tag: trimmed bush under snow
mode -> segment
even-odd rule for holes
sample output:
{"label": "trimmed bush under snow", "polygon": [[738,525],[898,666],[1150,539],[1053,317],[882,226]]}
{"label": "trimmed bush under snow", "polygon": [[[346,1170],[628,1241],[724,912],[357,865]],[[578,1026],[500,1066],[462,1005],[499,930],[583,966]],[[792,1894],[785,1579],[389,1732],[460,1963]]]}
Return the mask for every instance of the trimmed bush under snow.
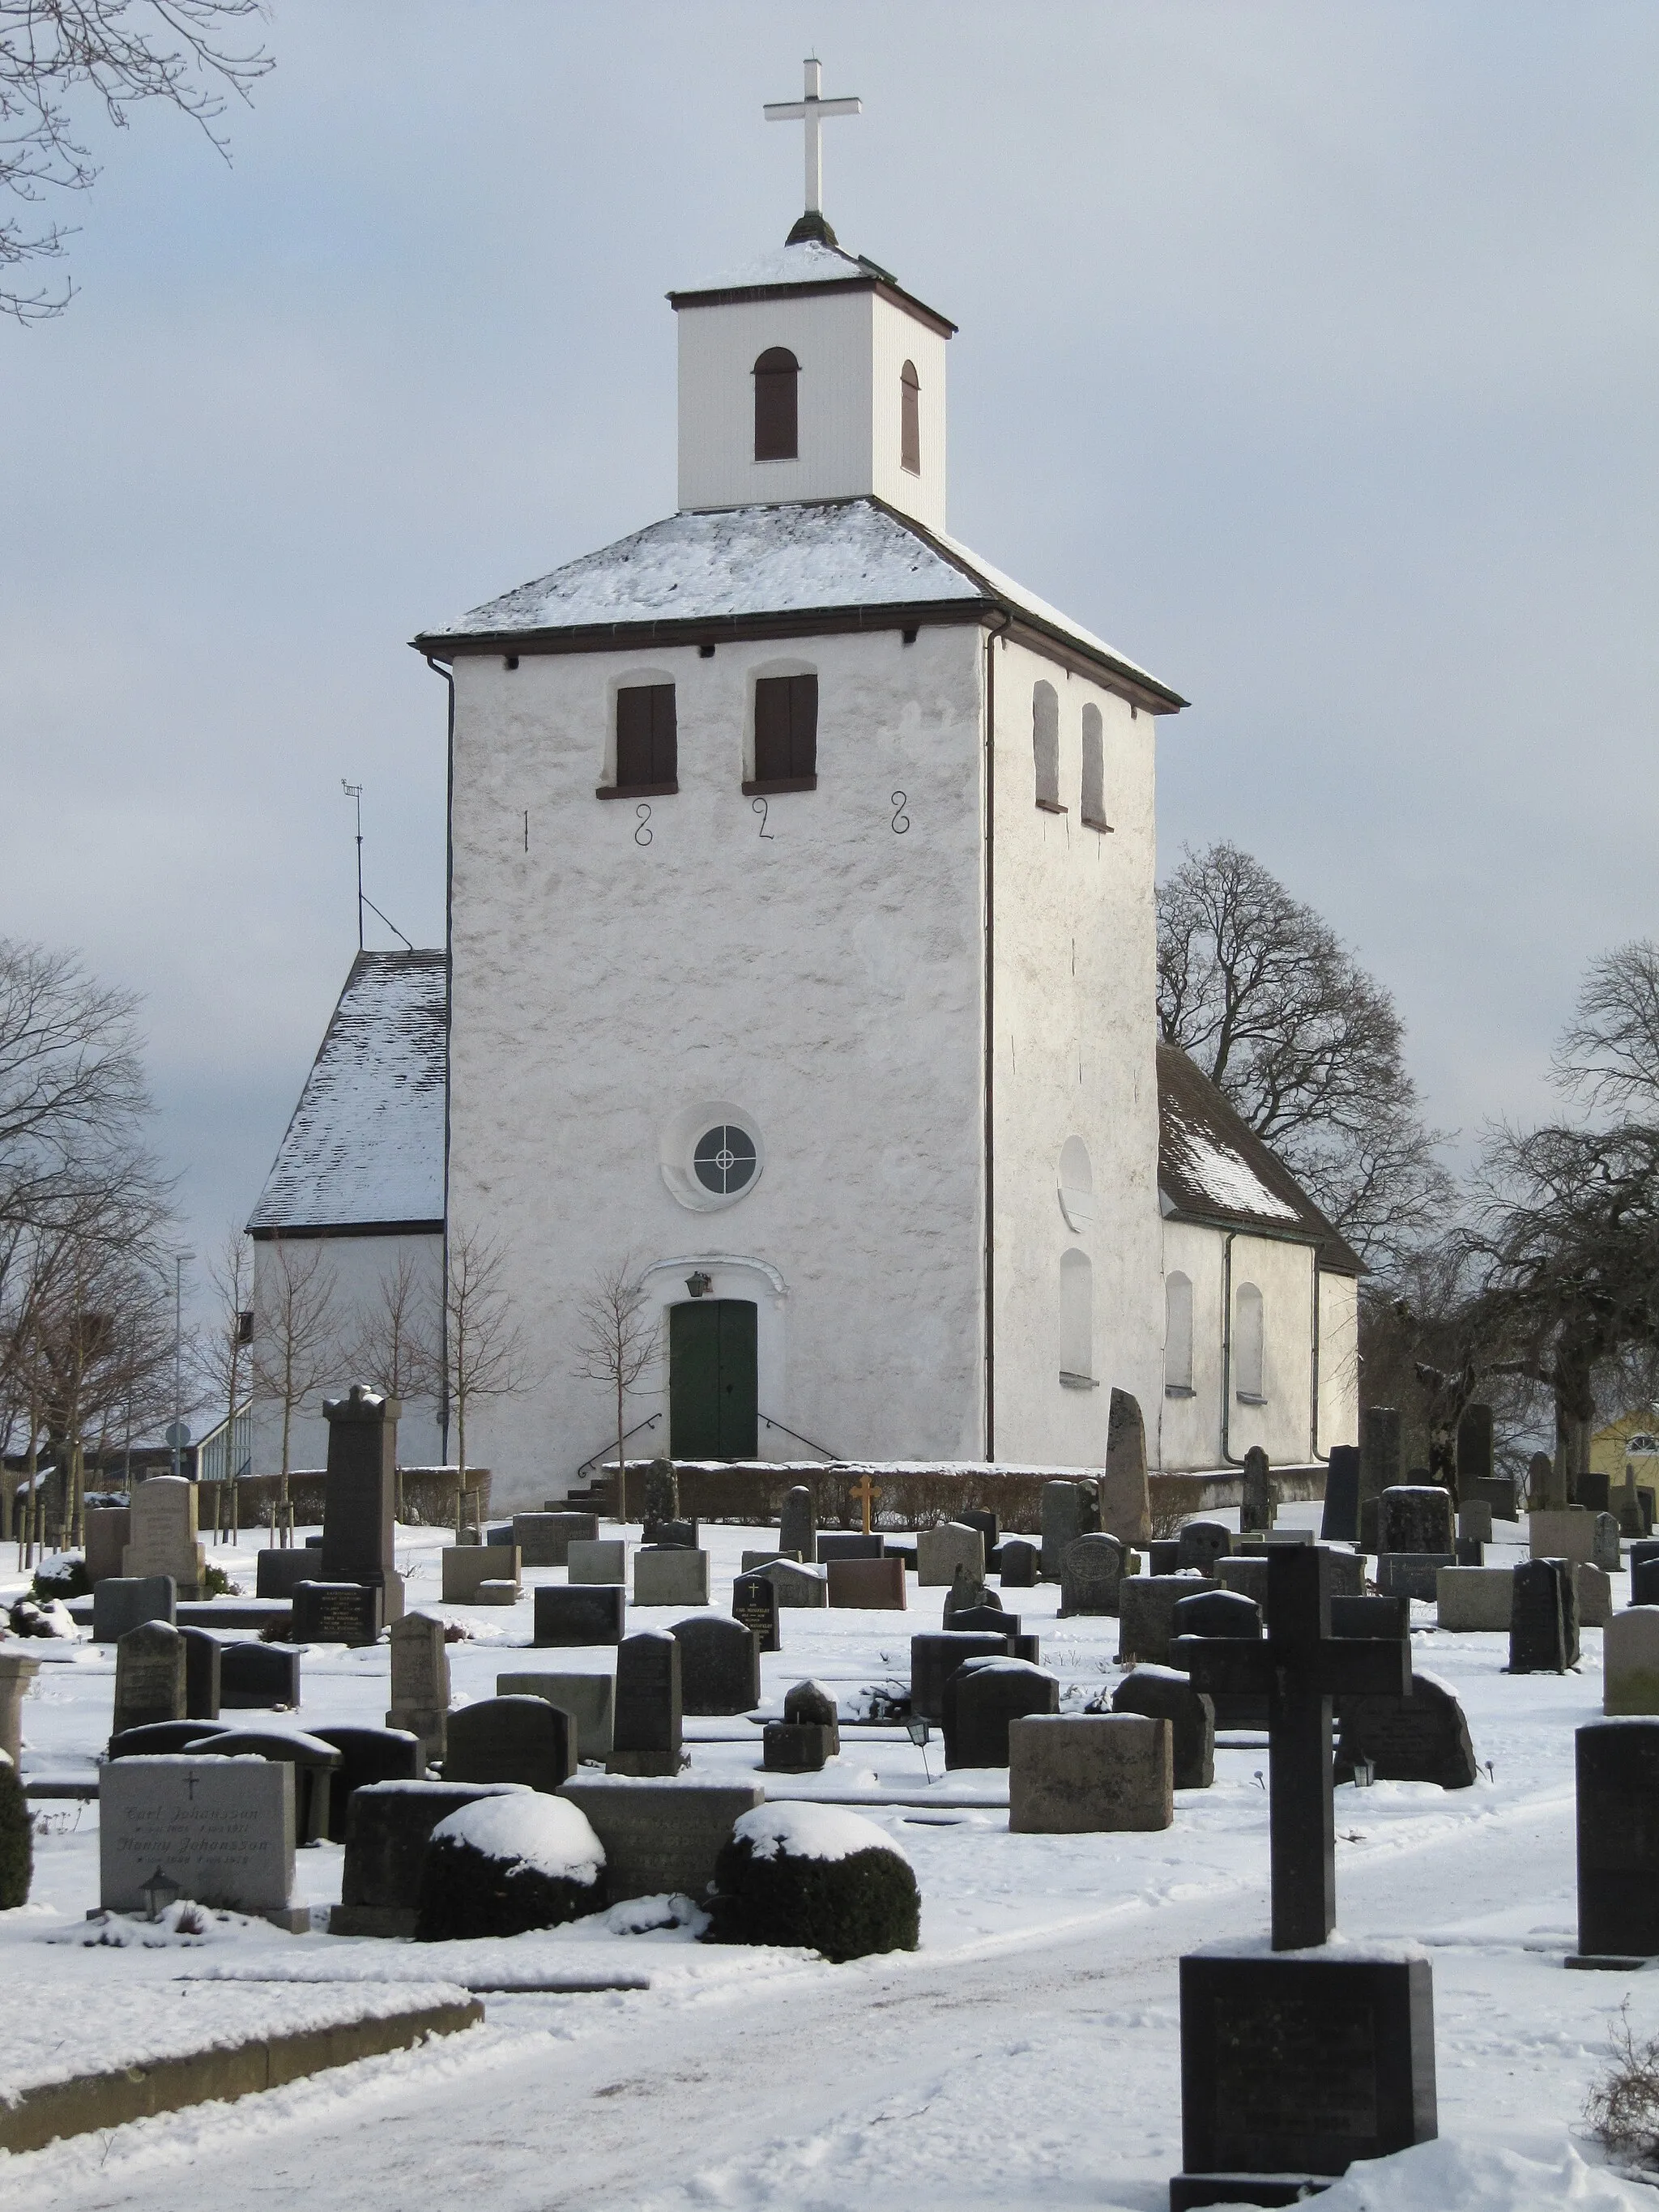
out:
{"label": "trimmed bush under snow", "polygon": [[797,1802],[767,1805],[740,1816],[717,1862],[708,1941],[808,1948],[836,1963],[875,1953],[917,1948],[920,1900],[913,1870],[902,1850],[881,1828],[857,1814],[834,1806]]}
{"label": "trimmed bush under snow", "polygon": [[33,1869],[31,1817],[19,1776],[8,1753],[0,1750],[0,1910],[13,1909],[27,1902]]}
{"label": "trimmed bush under snow", "polygon": [[514,1935],[567,1922],[602,1906],[605,1852],[584,1814],[565,1799],[539,1792],[478,1799],[447,1817],[433,1829],[422,1869],[416,1938],[426,1942]]}

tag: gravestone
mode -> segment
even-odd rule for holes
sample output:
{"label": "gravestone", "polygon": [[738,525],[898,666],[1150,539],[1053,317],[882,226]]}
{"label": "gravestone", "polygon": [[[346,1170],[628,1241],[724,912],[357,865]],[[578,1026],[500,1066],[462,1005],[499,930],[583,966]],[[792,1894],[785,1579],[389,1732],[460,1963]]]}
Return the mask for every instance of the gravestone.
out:
{"label": "gravestone", "polygon": [[1131,1546],[1150,1541],[1152,1534],[1145,1429],[1140,1406],[1133,1395],[1114,1387],[1109,1398],[1106,1466],[1098,1485],[1098,1527]]}
{"label": "gravestone", "polygon": [[959,1522],[950,1522],[920,1531],[916,1541],[918,1587],[951,1587],[959,1573],[965,1572],[982,1586],[985,1572],[985,1542],[981,1531]]}
{"label": "gravestone", "polygon": [[205,1572],[205,1553],[198,1539],[196,1485],[182,1476],[155,1476],[134,1487],[129,1512],[129,1537],[124,1550],[121,1573],[126,1578],[171,1577],[178,1594],[193,1601],[198,1595]]}
{"label": "gravestone", "polygon": [[825,1607],[828,1599],[826,1577],[808,1567],[785,1561],[780,1561],[761,1570],[777,1592],[780,1607],[811,1609]]}
{"label": "gravestone", "polygon": [[1184,1524],[1177,1537],[1175,1571],[1194,1570],[1207,1577],[1212,1577],[1217,1561],[1231,1555],[1233,1549],[1232,1532],[1222,1522],[1199,1519]]}
{"label": "gravestone", "polygon": [[1605,1513],[1609,1510],[1611,1485],[1610,1479],[1606,1474],[1587,1471],[1578,1476],[1574,1487],[1574,1502],[1594,1513]]}
{"label": "gravestone", "polygon": [[170,1576],[134,1577],[107,1577],[94,1591],[93,1638],[95,1644],[114,1643],[131,1630],[155,1619],[173,1624],[176,1617],[176,1588]]}
{"label": "gravestone", "polygon": [[953,1612],[947,1607],[942,1624],[943,1629],[951,1632],[979,1632],[996,1634],[1012,1638],[1019,1638],[1021,1628],[1020,1617],[1008,1613],[988,1594],[988,1602]]}
{"label": "gravestone", "polygon": [[116,1649],[116,1676],[112,1734],[155,1723],[181,1720],[186,1717],[186,1662],[185,1642],[177,1629],[164,1622],[153,1620],[132,1629],[118,1639]]}
{"label": "gravestone", "polygon": [[[1262,1604],[1249,1594],[1224,1587],[1200,1589],[1180,1600],[1170,1613],[1167,1648],[1173,1653],[1178,1647],[1177,1639],[1194,1636],[1259,1640],[1265,1632]],[[1218,1691],[1210,1698],[1215,1726],[1230,1730],[1266,1730],[1269,1717],[1267,1702],[1264,1695]],[[1267,1562],[1261,1563],[1265,1576]]]}
{"label": "gravestone", "polygon": [[292,1646],[260,1642],[238,1641],[221,1647],[221,1710],[296,1708],[301,1701],[301,1652]]}
{"label": "gravestone", "polygon": [[1638,1604],[1617,1613],[1607,1622],[1603,1638],[1603,1712],[1607,1717],[1659,1716],[1659,1607]]}
{"label": "gravestone", "polygon": [[610,1674],[514,1672],[497,1674],[497,1698],[536,1696],[557,1707],[568,1716],[574,1729],[570,1746],[573,1763],[580,1760],[603,1760],[610,1756],[614,1742],[615,1683]]}
{"label": "gravestone", "polygon": [[1370,1760],[1376,1780],[1431,1783],[1448,1790],[1472,1787],[1477,1778],[1476,1762],[1465,1715],[1452,1689],[1437,1678],[1413,1669],[1411,1692],[1404,1696],[1346,1696],[1339,1700],[1340,1735],[1334,1755],[1335,1780],[1350,1780],[1358,1761]]}
{"label": "gravestone", "polygon": [[732,1609],[734,1617],[754,1634],[761,1654],[776,1652],[781,1649],[778,1593],[774,1584],[763,1575],[755,1574],[734,1577]]}
{"label": "gravestone", "polygon": [[1610,1575],[1593,1562],[1588,1562],[1573,1571],[1579,1628],[1606,1626],[1612,1615],[1612,1589]]}
{"label": "gravestone", "polygon": [[570,1584],[626,1586],[626,1562],[627,1545],[625,1540],[571,1540],[567,1548],[567,1574]]}
{"label": "gravestone", "polygon": [[1659,1556],[1637,1556],[1644,1551],[1644,1542],[1632,1545],[1630,1569],[1630,1601],[1632,1606],[1659,1605]]}
{"label": "gravestone", "polygon": [[1659,1799],[1659,1719],[1625,1718],[1591,1723],[1576,1730],[1578,1950],[1580,1960],[1638,1960],[1659,1956],[1659,1826],[1653,1815]]}
{"label": "gravestone", "polygon": [[1241,1482],[1241,1533],[1267,1531],[1275,1524],[1276,1510],[1267,1454],[1261,1446],[1251,1446],[1246,1452]]}
{"label": "gravestone", "polygon": [[[891,1610],[907,1610],[907,1595],[903,1561],[896,1559],[831,1559],[827,1567],[828,1605],[833,1608]],[[820,1536],[820,1553],[829,1539]]]}
{"label": "gravestone", "polygon": [[1481,1567],[1485,1563],[1485,1544],[1481,1540],[1460,1534],[1455,1538],[1455,1565],[1469,1567]]}
{"label": "gravestone", "polygon": [[1492,1477],[1481,1481],[1474,1487],[1474,1497],[1490,1506],[1495,1520],[1503,1520],[1512,1523],[1517,1522],[1519,1514],[1518,1487],[1513,1478]]}
{"label": "gravestone", "polygon": [[1379,1502],[1377,1551],[1381,1553],[1437,1554],[1450,1559],[1454,1551],[1453,1511],[1450,1494],[1439,1486],[1398,1486],[1384,1491]]}
{"label": "gravestone", "polygon": [[1433,1602],[1437,1601],[1439,1573],[1445,1568],[1460,1565],[1455,1551],[1442,1554],[1421,1554],[1384,1552],[1378,1556],[1376,1578],[1379,1590],[1384,1595],[1401,1596],[1410,1601]]}
{"label": "gravestone", "polygon": [[672,1776],[678,1773],[682,1759],[682,1662],[680,1644],[669,1631],[647,1629],[628,1637],[618,1645],[612,1749],[606,1764],[609,1772],[635,1776]]}
{"label": "gravestone", "polygon": [[1170,1663],[1170,1620],[1176,1606],[1186,1597],[1219,1588],[1213,1581],[1186,1572],[1164,1577],[1126,1576],[1120,1588],[1119,1657],[1121,1661]]}
{"label": "gravestone", "polygon": [[568,1715],[541,1697],[509,1695],[459,1708],[449,1714],[443,1778],[459,1783],[518,1782],[544,1794],[555,1794],[574,1770],[577,1755]]}
{"label": "gravestone", "polygon": [[88,1580],[94,1588],[101,1580],[122,1576],[124,1552],[130,1539],[131,1509],[124,1507],[87,1508],[84,1514],[85,1534],[84,1557]]}
{"label": "gravestone", "polygon": [[425,1764],[421,1740],[409,1731],[362,1726],[341,1725],[320,1728],[313,1733],[340,1753],[341,1765],[331,1780],[327,1832],[329,1841],[343,1844],[347,1835],[349,1800],[358,1789],[385,1781],[405,1781],[421,1779]]}
{"label": "gravestone", "polygon": [[21,1763],[21,1705],[30,1682],[39,1672],[41,1662],[13,1651],[0,1651],[0,1750],[15,1770]]}
{"label": "gravestone", "polygon": [[1044,1580],[1060,1580],[1065,1548],[1079,1535],[1097,1530],[1100,1525],[1096,1497],[1092,1486],[1056,1480],[1043,1485],[1040,1500],[1042,1574]]}
{"label": "gravestone", "polygon": [[[476,1544],[452,1544],[441,1551],[441,1601],[451,1604],[475,1604],[487,1601],[481,1587],[486,1583],[507,1583],[517,1588],[521,1583],[521,1563],[516,1547]],[[569,1548],[572,1558],[582,1547],[573,1544]],[[573,1582],[581,1579],[572,1568],[569,1577]]]}
{"label": "gravestone", "polygon": [[997,1512],[983,1509],[959,1508],[952,1516],[958,1523],[978,1529],[983,1540],[987,1569],[990,1571],[994,1555],[1000,1545],[1000,1521]]}
{"label": "gravestone", "polygon": [[1006,1537],[999,1547],[999,1575],[1003,1588],[1033,1588],[1037,1582],[1041,1555],[1039,1547],[1021,1538]]}
{"label": "gravestone", "polygon": [[799,1565],[791,1555],[775,1549],[752,1550],[745,1547],[741,1553],[741,1573],[750,1574],[780,1561]]}
{"label": "gravestone", "polygon": [[1508,1632],[1513,1604],[1513,1570],[1507,1567],[1468,1568],[1455,1566],[1440,1568],[1437,1579],[1437,1620],[1439,1629],[1460,1632]]}
{"label": "gravestone", "polygon": [[1111,1697],[1111,1710],[1167,1721],[1172,1731],[1172,1778],[1174,1790],[1205,1788],[1212,1784],[1216,1716],[1212,1698],[1194,1689],[1186,1674],[1169,1667],[1137,1666],[1121,1680]]}
{"label": "gravestone", "polygon": [[316,1549],[307,1545],[279,1548],[265,1547],[256,1553],[256,1595],[259,1599],[291,1601],[295,1588],[301,1580],[314,1578],[319,1569]]}
{"label": "gravestone", "polygon": [[292,1766],[295,1773],[295,1810],[296,1841],[301,1845],[313,1844],[327,1838],[332,1778],[343,1763],[337,1749],[308,1732],[297,1729],[228,1729],[215,1726],[186,1751],[191,1753],[230,1759],[253,1757]]}
{"label": "gravestone", "polygon": [[451,1694],[449,1669],[443,1624],[434,1617],[417,1613],[407,1614],[390,1630],[391,1705],[385,1719],[387,1728],[413,1733],[422,1746],[423,1765],[441,1762],[446,1747],[447,1711]]}
{"label": "gravestone", "polygon": [[1477,1401],[1466,1405],[1459,1419],[1455,1440],[1455,1462],[1460,1494],[1466,1498],[1471,1495],[1474,1484],[1492,1479],[1495,1465],[1494,1414],[1491,1405]]}
{"label": "gravestone", "polygon": [[1459,1540],[1472,1540],[1484,1545],[1492,1541],[1492,1512],[1490,1504],[1482,1500],[1463,1502],[1459,1507],[1456,1518],[1456,1534]]}
{"label": "gravestone", "polygon": [[198,1756],[208,1756],[215,1735],[232,1733],[227,1723],[210,1724],[188,1718],[181,1721],[155,1723],[112,1735],[106,1754],[110,1759],[134,1756],[173,1756],[189,1751]]}
{"label": "gravestone", "polygon": [[680,1647],[683,1713],[689,1717],[728,1716],[751,1712],[761,1698],[759,1655],[754,1633],[740,1620],[708,1613],[677,1622],[671,1632]]}
{"label": "gravestone", "polygon": [[943,1717],[945,1685],[962,1665],[975,1659],[1010,1656],[1010,1643],[1006,1632],[951,1631],[925,1632],[911,1638],[910,1687],[910,1711],[918,1717],[938,1723]]}
{"label": "gravestone", "polygon": [[739,1817],[765,1802],[759,1784],[710,1784],[667,1780],[653,1786],[583,1777],[567,1783],[562,1793],[586,1816],[605,1850],[606,1895],[612,1903],[640,1897],[680,1893],[701,1904],[714,1878],[715,1862]]}
{"label": "gravestone", "polygon": [[810,1487],[803,1485],[792,1487],[783,1500],[780,1520],[780,1551],[794,1553],[802,1564],[817,1563],[817,1533],[813,1495]]}
{"label": "gravestone", "polygon": [[1131,1713],[1042,1715],[1014,1720],[1009,1724],[1010,1831],[1028,1833],[1074,1833],[1149,1831],[1167,1828],[1173,1821],[1173,1732],[1169,1721]]}
{"label": "gravestone", "polygon": [[1608,1575],[1620,1572],[1621,1565],[1620,1530],[1616,1516],[1604,1510],[1595,1514],[1591,1556],[1593,1564]]}
{"label": "gravestone", "polygon": [[1532,1559],[1512,1571],[1509,1669],[1510,1673],[1564,1672],[1577,1662],[1576,1608],[1573,1605],[1570,1566],[1566,1561]]}
{"label": "gravestone", "polygon": [[671,1544],[639,1547],[634,1553],[634,1603],[647,1606],[707,1606],[709,1595],[709,1557],[706,1552]]}
{"label": "gravestone", "polygon": [[1179,1539],[1153,1538],[1146,1547],[1147,1571],[1154,1575],[1172,1573],[1176,1571],[1179,1562]]}
{"label": "gravestone", "polygon": [[555,1567],[568,1565],[568,1549],[571,1540],[598,1541],[599,1520],[596,1514],[550,1509],[539,1513],[517,1514],[513,1518],[511,1542],[520,1549],[521,1566]]}
{"label": "gravestone", "polygon": [[364,1784],[351,1793],[348,1806],[342,1879],[342,1903],[331,1909],[330,1934],[342,1936],[412,1938],[416,1921],[421,1881],[430,1833],[438,1822],[469,1804],[489,1796],[520,1794],[521,1784],[469,1785],[419,1779]]}
{"label": "gravestone", "polygon": [[1340,1445],[1332,1447],[1328,1461],[1320,1534],[1322,1541],[1358,1542],[1359,1529],[1360,1451],[1357,1446]]}
{"label": "gravestone", "polygon": [[613,1584],[539,1585],[533,1591],[532,1643],[538,1646],[618,1645],[625,1632],[626,1592],[621,1586]]}
{"label": "gravestone", "polygon": [[1269,1563],[1266,1555],[1240,1556],[1220,1559],[1215,1563],[1214,1577],[1224,1589],[1252,1599],[1265,1611],[1268,1592]]}
{"label": "gravestone", "polygon": [[354,1648],[369,1645],[378,1642],[383,1593],[381,1587],[357,1582],[301,1581],[295,1586],[289,1630],[290,1639],[297,1644],[337,1644]]}
{"label": "gravestone", "polygon": [[293,1768],[284,1764],[251,1760],[130,1757],[106,1763],[99,1777],[100,1902],[104,1910],[128,1913],[146,1911],[145,1883],[159,1873],[182,1894],[202,1906],[268,1917],[288,1927],[309,1925],[308,1911],[292,1907],[295,1839],[295,1785]]}
{"label": "gravestone", "polygon": [[1595,1516],[1577,1506],[1558,1511],[1534,1510],[1529,1518],[1529,1549],[1532,1559],[1565,1559],[1577,1565],[1594,1556],[1596,1522]]}
{"label": "gravestone", "polygon": [[[943,1602],[942,1626],[949,1629],[963,1616],[993,1611],[1000,1615],[1004,1610],[1000,1595],[990,1589],[982,1579],[970,1576],[964,1571],[959,1571]],[[973,1621],[968,1621],[969,1626],[978,1625]]]}
{"label": "gravestone", "polygon": [[660,1519],[647,1518],[642,1526],[642,1541],[647,1547],[696,1551],[699,1547],[699,1522],[694,1519],[672,1518]]}
{"label": "gravestone", "polygon": [[1548,1453],[1534,1453],[1529,1460],[1526,1491],[1526,1500],[1529,1511],[1534,1513],[1569,1510],[1565,1476],[1558,1474],[1555,1462]]}
{"label": "gravestone", "polygon": [[882,1559],[887,1556],[885,1540],[881,1534],[851,1532],[821,1532],[817,1538],[817,1562],[824,1566],[834,1561],[860,1561]]}
{"label": "gravestone", "polygon": [[1120,1593],[1127,1563],[1125,1546],[1115,1537],[1104,1532],[1095,1532],[1076,1538],[1066,1549],[1061,1561],[1060,1617],[1076,1615],[1115,1615],[1119,1610]]}
{"label": "gravestone", "polygon": [[217,1637],[208,1630],[186,1626],[179,1632],[184,1642],[185,1659],[185,1717],[194,1720],[217,1720],[221,1701],[221,1646]]}
{"label": "gravestone", "polygon": [[381,1593],[378,1628],[403,1616],[403,1585],[394,1559],[397,1442],[399,1401],[355,1383],[343,1398],[324,1401],[323,1410],[329,1429],[319,1581],[362,1583]]}
{"label": "gravestone", "polygon": [[944,1688],[942,1715],[946,1768],[1002,1768],[1009,1764],[1008,1730],[1012,1722],[1031,1715],[1059,1713],[1060,1686],[1056,1679],[1039,1667],[1007,1656],[969,1659],[948,1679]]}
{"label": "gravestone", "polygon": [[1396,1408],[1373,1406],[1365,1409],[1361,1419],[1358,1548],[1370,1554],[1377,1552],[1377,1508],[1383,1490],[1399,1485],[1401,1460],[1401,1419]]}
{"label": "gravestone", "polygon": [[1629,1479],[1631,1471],[1626,1468],[1626,1482],[1610,1489],[1609,1507],[1619,1522],[1621,1535],[1638,1540],[1646,1535],[1647,1531],[1638,1492],[1634,1481]]}
{"label": "gravestone", "polygon": [[820,1771],[830,1758],[838,1755],[840,1746],[837,1708],[834,1698],[818,1683],[811,1680],[795,1684],[785,1696],[782,1721],[768,1723],[763,1732],[763,1765],[769,1770],[796,1772]]}

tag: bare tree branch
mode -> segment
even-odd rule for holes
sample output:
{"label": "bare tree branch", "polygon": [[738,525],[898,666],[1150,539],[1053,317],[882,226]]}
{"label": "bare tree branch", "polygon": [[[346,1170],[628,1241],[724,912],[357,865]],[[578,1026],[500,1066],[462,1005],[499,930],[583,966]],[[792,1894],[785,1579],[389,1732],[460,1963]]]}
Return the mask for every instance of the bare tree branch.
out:
{"label": "bare tree branch", "polygon": [[289,1504],[292,1419],[305,1401],[337,1376],[339,1365],[334,1285],[320,1241],[292,1241],[278,1237],[270,1240],[270,1263],[263,1295],[257,1300],[252,1370],[258,1389],[282,1407],[282,1437],[278,1508],[285,1515]]}
{"label": "bare tree branch", "polygon": [[625,1398],[659,1354],[661,1330],[652,1316],[644,1280],[631,1252],[612,1268],[599,1273],[578,1302],[577,1365],[573,1372],[575,1378],[605,1382],[614,1394],[617,1463],[617,1519],[626,1521]]}
{"label": "bare tree branch", "polygon": [[1580,992],[1575,1018],[1564,1033],[1553,1056],[1553,1074],[1562,1088],[1579,1097],[1593,1109],[1626,1110],[1650,1119],[1659,1109],[1659,945],[1644,939],[1619,947],[1591,962]]}
{"label": "bare tree branch", "polygon": [[473,1229],[451,1224],[446,1269],[444,1353],[447,1400],[456,1419],[458,1462],[462,1489],[465,1484],[467,1418],[475,1401],[489,1403],[520,1395],[527,1386],[522,1340],[513,1318],[504,1279],[507,1255],[503,1245]]}

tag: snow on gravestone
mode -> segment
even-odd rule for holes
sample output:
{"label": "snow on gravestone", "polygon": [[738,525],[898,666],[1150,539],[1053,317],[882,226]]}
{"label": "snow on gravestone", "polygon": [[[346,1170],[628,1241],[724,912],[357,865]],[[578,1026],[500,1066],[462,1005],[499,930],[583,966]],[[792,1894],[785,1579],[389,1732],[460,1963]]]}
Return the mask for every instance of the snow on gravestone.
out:
{"label": "snow on gravestone", "polygon": [[144,1884],[159,1873],[183,1896],[205,1906],[268,1916],[289,1910],[295,1870],[295,1774],[290,1764],[258,1758],[130,1757],[108,1763],[100,1773],[100,1905],[106,1910],[130,1912],[146,1911]]}

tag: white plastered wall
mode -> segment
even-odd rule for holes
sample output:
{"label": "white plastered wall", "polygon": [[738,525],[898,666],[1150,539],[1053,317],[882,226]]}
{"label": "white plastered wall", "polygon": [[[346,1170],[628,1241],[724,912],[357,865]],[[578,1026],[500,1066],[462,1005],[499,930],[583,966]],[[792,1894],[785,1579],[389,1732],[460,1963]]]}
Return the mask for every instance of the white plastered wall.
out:
{"label": "white plastered wall", "polygon": [[[945,528],[946,436],[945,339],[872,290],[850,290],[704,307],[683,306],[678,312],[679,507],[692,509],[878,495],[930,528]],[[757,462],[754,457],[754,363],[763,352],[781,345],[798,359],[799,458]],[[900,371],[908,358],[919,372],[921,471],[918,476],[901,468]]]}
{"label": "white plastered wall", "polygon": [[[664,652],[462,658],[456,663],[451,1219],[501,1238],[528,1381],[525,1395],[469,1417],[469,1453],[492,1467],[500,1506],[553,1496],[606,1438],[613,1416],[605,1385],[576,1378],[579,1298],[623,1260],[649,1269],[653,1303],[686,1297],[684,1274],[709,1272],[718,1295],[753,1296],[759,1309],[760,1411],[841,1455],[974,1456],[980,1451],[980,633],[967,625],[927,628],[908,647],[896,630]],[[753,802],[740,792],[751,679],[786,656],[819,674],[818,788]],[[766,1156],[759,1180],[735,1206],[692,1212],[671,1195],[658,1158],[665,1126],[702,1100],[731,1102],[755,1120]],[[635,678],[676,683],[679,792],[648,801],[600,800],[614,688]],[[665,1357],[629,1398],[628,1420],[664,1415],[640,1446],[655,1449],[666,1428]],[[799,1446],[761,1429],[765,1456],[799,1456]]]}
{"label": "white plastered wall", "polygon": [[1356,1445],[1358,1441],[1358,1280],[1351,1276],[1322,1271],[1319,1279],[1320,1308],[1319,1424],[1317,1447],[1320,1457],[1328,1458],[1333,1445]]}
{"label": "white plastered wall", "polygon": [[[326,1465],[328,1428],[321,1410],[323,1398],[340,1395],[361,1377],[350,1370],[351,1342],[380,1310],[383,1284],[395,1275],[400,1260],[407,1255],[419,1271],[429,1310],[435,1314],[442,1277],[442,1239],[436,1232],[409,1236],[293,1237],[284,1240],[287,1251],[297,1255],[320,1253],[322,1275],[331,1287],[332,1334],[337,1348],[332,1376],[295,1411],[290,1435],[290,1469],[319,1469]],[[398,1461],[406,1467],[441,1464],[441,1443],[436,1398],[405,1400],[398,1431]],[[275,1474],[281,1469],[282,1406],[254,1382],[251,1419],[252,1473]],[[269,1238],[254,1239],[255,1351],[268,1344],[278,1262],[276,1245]]]}
{"label": "white plastered wall", "polygon": [[[1154,1014],[1154,825],[1156,722],[1115,695],[1027,647],[996,643],[995,939],[996,1452],[1000,1459],[1085,1468],[1103,1464],[1110,1388],[1132,1392],[1153,1436],[1162,1378],[1163,1319]],[[1060,1261],[1073,1249],[1090,1258],[1093,1284],[1094,1390],[1060,1382]],[[1059,696],[1060,815],[1036,807],[1032,734],[1034,686],[1042,680]],[[1102,713],[1108,833],[1084,826],[1081,817],[1081,720],[1085,703]],[[1073,1135],[1087,1148],[1094,1188],[1093,1224],[1068,1226],[1059,1201],[1060,1150]]]}

